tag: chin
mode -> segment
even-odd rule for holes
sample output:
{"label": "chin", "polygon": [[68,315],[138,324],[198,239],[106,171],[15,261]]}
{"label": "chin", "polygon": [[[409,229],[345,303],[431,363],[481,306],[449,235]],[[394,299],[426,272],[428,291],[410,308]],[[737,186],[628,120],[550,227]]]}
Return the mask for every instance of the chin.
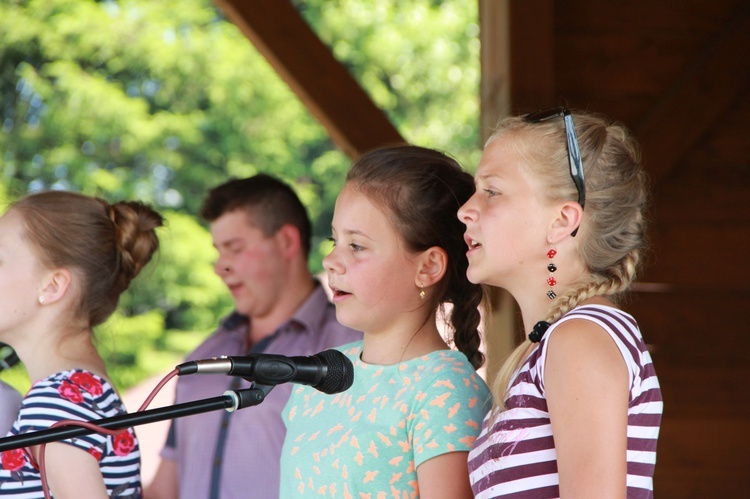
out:
{"label": "chin", "polygon": [[478,269],[469,267],[466,272],[467,279],[474,284],[480,284],[484,282],[484,280],[481,274]]}
{"label": "chin", "polygon": [[360,318],[355,314],[344,312],[337,304],[336,309],[336,317],[338,322],[343,325],[350,328],[358,331],[362,331],[362,327],[361,320],[357,320]]}

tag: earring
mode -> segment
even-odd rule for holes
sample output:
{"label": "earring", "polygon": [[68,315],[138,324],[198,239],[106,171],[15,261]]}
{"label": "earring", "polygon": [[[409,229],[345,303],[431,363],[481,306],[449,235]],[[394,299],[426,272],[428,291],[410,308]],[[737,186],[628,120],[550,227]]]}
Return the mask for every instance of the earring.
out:
{"label": "earring", "polygon": [[426,295],[426,294],[424,290],[424,286],[422,285],[420,285],[420,291],[419,295],[421,300],[425,300],[424,299]]}
{"label": "earring", "polygon": [[41,295],[38,297],[38,301],[40,305],[43,305],[45,302],[46,301],[45,296]]}
{"label": "earring", "polygon": [[552,260],[557,253],[557,252],[552,245],[547,253],[547,257],[550,259],[550,263],[547,266],[547,270],[549,271],[549,275],[547,279],[547,283],[551,288],[547,291],[547,295],[550,300],[554,299],[557,296],[552,287],[556,285],[557,281],[553,275],[557,268],[555,264]]}

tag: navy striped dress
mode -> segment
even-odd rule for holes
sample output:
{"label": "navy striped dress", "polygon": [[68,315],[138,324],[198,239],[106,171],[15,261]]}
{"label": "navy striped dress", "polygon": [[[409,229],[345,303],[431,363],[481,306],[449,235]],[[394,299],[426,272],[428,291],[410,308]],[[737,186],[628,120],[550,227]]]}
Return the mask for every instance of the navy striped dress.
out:
{"label": "navy striped dress", "polygon": [[544,372],[548,339],[558,325],[570,319],[583,319],[592,321],[600,326],[612,337],[626,362],[630,381],[627,436],[627,498],[653,498],[653,477],[656,459],[656,449],[663,406],[661,391],[650,356],[634,318],[615,308],[597,305],[583,305],[569,312],[550,327],[537,348],[531,354],[511,380],[505,409],[495,420],[492,428],[488,429],[490,414],[485,418],[482,430],[469,455],[469,471],[473,491],[477,499],[501,498],[559,498],[559,481],[554,441],[545,397]]}
{"label": "navy striped dress", "polygon": [[[125,410],[119,396],[106,380],[90,372],[82,370],[71,370],[56,374],[35,383],[24,398],[19,414],[8,436],[16,435],[46,429],[58,421],[69,419],[90,422],[123,414]],[[132,428],[113,437],[95,433],[62,441],[90,454],[99,461],[101,472],[110,497],[125,498],[140,498],[142,494],[140,476],[140,452],[135,434]],[[18,499],[43,497],[42,485],[39,471],[29,460],[22,449],[3,451],[0,457],[0,496],[11,496]],[[86,495],[82,489],[81,498]]]}

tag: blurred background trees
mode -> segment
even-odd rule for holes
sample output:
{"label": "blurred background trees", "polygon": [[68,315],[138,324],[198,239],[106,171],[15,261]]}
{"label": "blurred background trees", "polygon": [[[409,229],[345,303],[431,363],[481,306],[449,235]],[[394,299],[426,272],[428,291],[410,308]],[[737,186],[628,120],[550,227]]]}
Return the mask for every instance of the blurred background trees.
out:
{"label": "blurred background trees", "polygon": [[[154,205],[169,221],[161,232],[162,252],[122,299],[119,311],[97,331],[98,342],[116,384],[123,390],[150,375],[168,370],[214,328],[219,318],[231,309],[231,298],[211,269],[215,254],[205,225],[196,215],[207,189],[228,179],[266,171],[292,183],[307,207],[315,227],[311,267],[318,272],[327,244],[334,202],[350,162],[251,44],[209,0],[0,0],[0,201],[3,205],[26,193],[46,189],[74,190],[111,200],[139,199]],[[479,45],[476,0],[294,0],[298,10],[409,142],[448,151],[472,171],[479,157]],[[2,377],[23,391],[29,385],[22,368],[2,372]]]}

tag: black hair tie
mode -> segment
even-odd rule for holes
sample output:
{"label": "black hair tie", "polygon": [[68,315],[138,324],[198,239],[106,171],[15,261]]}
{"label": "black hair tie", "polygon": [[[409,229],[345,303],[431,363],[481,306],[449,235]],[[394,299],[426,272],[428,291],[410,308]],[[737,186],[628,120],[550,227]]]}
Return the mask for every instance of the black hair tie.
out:
{"label": "black hair tie", "polygon": [[536,343],[540,342],[548,328],[550,327],[550,323],[546,321],[538,321],[534,326],[531,333],[529,333],[528,337],[530,341]]}

